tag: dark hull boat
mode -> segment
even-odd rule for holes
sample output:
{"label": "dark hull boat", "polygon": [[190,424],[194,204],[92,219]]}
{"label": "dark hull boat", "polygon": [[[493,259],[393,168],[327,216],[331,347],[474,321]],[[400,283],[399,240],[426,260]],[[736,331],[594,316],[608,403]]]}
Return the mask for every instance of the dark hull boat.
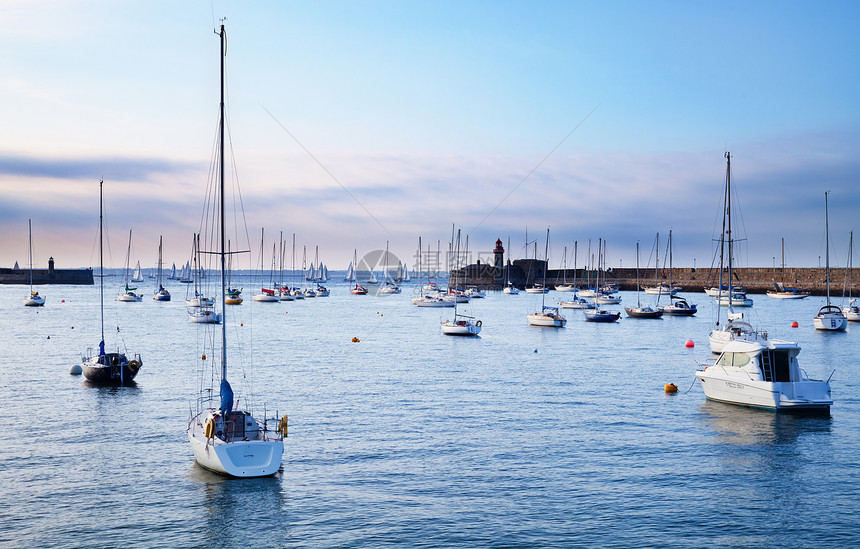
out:
{"label": "dark hull boat", "polygon": [[135,355],[135,359],[129,360],[123,353],[108,353],[89,357],[82,362],[82,369],[85,377],[90,383],[117,385],[126,384],[133,381],[142,366],[142,362],[139,355]]}

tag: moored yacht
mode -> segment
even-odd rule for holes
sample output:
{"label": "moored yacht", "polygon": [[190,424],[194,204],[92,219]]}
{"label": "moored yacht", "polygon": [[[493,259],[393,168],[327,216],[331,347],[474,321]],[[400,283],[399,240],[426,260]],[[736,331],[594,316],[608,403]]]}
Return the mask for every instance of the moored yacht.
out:
{"label": "moored yacht", "polygon": [[832,403],[830,382],[812,379],[799,366],[797,356],[801,349],[796,343],[783,341],[750,341],[736,340],[726,345],[718,359],[713,364],[695,372],[696,377],[700,382],[705,395],[710,400],[751,407],[762,408],[783,412],[812,412],[827,413]]}

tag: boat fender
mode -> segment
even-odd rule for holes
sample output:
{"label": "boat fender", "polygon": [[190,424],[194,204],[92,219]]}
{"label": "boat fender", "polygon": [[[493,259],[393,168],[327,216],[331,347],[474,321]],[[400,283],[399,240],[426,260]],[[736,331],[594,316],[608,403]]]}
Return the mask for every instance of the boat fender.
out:
{"label": "boat fender", "polygon": [[280,420],[278,427],[278,432],[281,433],[284,437],[288,437],[288,415],[284,414]]}
{"label": "boat fender", "polygon": [[215,432],[215,420],[213,417],[209,417],[206,421],[204,429],[204,433],[205,437],[210,439],[214,438]]}
{"label": "boat fender", "polygon": [[141,367],[141,363],[139,361],[135,360],[130,360],[127,366],[132,372],[137,372],[140,368]]}
{"label": "boat fender", "polygon": [[474,324],[478,327],[481,327],[482,326],[482,322],[483,321],[479,320]]}

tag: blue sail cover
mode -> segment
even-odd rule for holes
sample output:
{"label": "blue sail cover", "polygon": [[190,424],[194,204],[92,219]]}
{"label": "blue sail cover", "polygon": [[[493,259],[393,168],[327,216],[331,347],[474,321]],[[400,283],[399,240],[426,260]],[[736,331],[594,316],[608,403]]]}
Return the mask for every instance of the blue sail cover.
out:
{"label": "blue sail cover", "polygon": [[105,356],[105,343],[102,339],[99,344],[99,356]]}
{"label": "blue sail cover", "polygon": [[233,406],[233,392],[229,383],[226,379],[222,379],[220,389],[221,403],[220,410],[224,416],[225,420],[229,419],[229,414]]}

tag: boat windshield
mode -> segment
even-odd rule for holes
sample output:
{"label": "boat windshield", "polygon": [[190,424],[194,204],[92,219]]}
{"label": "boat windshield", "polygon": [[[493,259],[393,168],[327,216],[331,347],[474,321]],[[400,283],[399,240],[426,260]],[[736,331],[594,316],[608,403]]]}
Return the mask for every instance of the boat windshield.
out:
{"label": "boat windshield", "polygon": [[751,359],[750,355],[746,353],[734,353],[726,352],[721,355],[717,362],[717,364],[724,366],[742,367],[748,364]]}

